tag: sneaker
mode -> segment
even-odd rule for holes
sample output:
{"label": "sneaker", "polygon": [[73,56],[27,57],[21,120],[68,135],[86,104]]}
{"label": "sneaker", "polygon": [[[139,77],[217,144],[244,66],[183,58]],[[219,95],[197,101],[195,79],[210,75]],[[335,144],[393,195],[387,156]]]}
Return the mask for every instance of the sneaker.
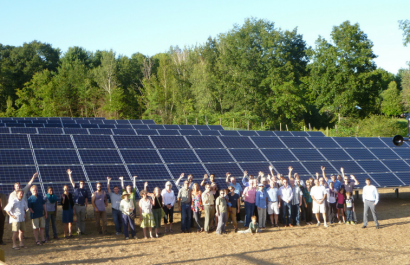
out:
{"label": "sneaker", "polygon": [[339,220],[339,222],[337,223],[341,224],[343,222]]}
{"label": "sneaker", "polygon": [[129,237],[124,238],[127,240],[129,240]]}
{"label": "sneaker", "polygon": [[324,227],[328,227],[330,226],[326,223],[325,222]]}
{"label": "sneaker", "polygon": [[241,220],[239,221],[237,222],[239,223],[243,223],[245,222]]}
{"label": "sneaker", "polygon": [[116,232],[115,236],[116,235],[117,236],[122,234],[120,232]]}
{"label": "sneaker", "polygon": [[319,223],[318,221],[317,226],[320,226],[320,222]]}
{"label": "sneaker", "polygon": [[350,222],[349,221],[344,224],[349,225],[350,225]]}
{"label": "sneaker", "polygon": [[351,225],[356,225],[356,223],[352,221],[351,222],[350,221]]}

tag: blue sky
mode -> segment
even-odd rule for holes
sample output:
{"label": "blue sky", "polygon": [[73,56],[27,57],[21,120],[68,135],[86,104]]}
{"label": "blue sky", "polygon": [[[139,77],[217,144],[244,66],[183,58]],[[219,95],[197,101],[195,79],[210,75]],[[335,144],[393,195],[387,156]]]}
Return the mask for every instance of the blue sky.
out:
{"label": "blue sky", "polygon": [[399,68],[408,67],[406,62],[410,61],[410,47],[402,46],[402,33],[398,27],[398,20],[410,18],[410,1],[399,0],[392,2],[382,1],[252,1],[140,1],[11,1],[1,0],[0,8],[0,44],[19,46],[26,42],[36,40],[49,43],[65,52],[71,46],[80,46],[91,51],[113,49],[117,54],[130,55],[137,52],[152,56],[157,53],[167,51],[171,45],[188,46],[204,43],[209,36],[213,37],[231,30],[234,24],[242,24],[245,18],[253,17],[267,19],[275,23],[277,28],[292,30],[297,27],[309,46],[313,46],[319,35],[329,40],[332,27],[349,20],[353,23],[359,23],[361,28],[374,43],[374,52],[378,57],[375,61],[378,66],[396,74]]}

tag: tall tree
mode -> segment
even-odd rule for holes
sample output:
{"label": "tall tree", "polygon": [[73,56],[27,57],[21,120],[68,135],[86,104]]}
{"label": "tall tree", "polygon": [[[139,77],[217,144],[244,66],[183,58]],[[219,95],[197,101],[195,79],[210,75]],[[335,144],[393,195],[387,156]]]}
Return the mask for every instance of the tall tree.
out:
{"label": "tall tree", "polygon": [[410,20],[399,20],[399,27],[403,32],[403,45],[406,46],[410,43]]}
{"label": "tall tree", "polygon": [[383,100],[381,105],[382,109],[382,111],[385,115],[392,116],[397,116],[401,114],[402,112],[402,107],[400,93],[398,89],[397,90],[397,85],[395,81],[391,81],[389,85],[387,90],[384,90],[381,94]]}

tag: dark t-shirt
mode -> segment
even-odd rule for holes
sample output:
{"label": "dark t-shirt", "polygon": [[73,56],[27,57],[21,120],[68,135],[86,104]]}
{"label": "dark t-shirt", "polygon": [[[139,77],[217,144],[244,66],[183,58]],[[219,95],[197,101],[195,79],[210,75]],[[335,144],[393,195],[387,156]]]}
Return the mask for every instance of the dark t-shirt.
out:
{"label": "dark t-shirt", "polygon": [[353,190],[355,186],[355,184],[354,184],[355,182],[350,182],[346,185],[347,184],[342,184],[341,187],[342,187],[346,190],[344,191],[347,192],[353,193]]}
{"label": "dark t-shirt", "polygon": [[30,208],[35,212],[33,213],[30,212],[30,218],[33,219],[35,219],[44,216],[44,210],[43,205],[45,205],[45,202],[42,196],[35,196],[33,195],[28,198],[28,208]]}
{"label": "dark t-shirt", "polygon": [[236,194],[232,195],[229,193],[228,195],[228,199],[231,204],[232,204],[231,207],[233,208],[237,208],[237,200],[240,198],[238,194],[234,193]]}
{"label": "dark t-shirt", "polygon": [[348,200],[346,197],[345,202],[346,206],[346,210],[352,210],[354,201],[354,198],[351,196]]}
{"label": "dark t-shirt", "polygon": [[157,209],[162,208],[162,197],[161,195],[158,197],[154,197],[155,201],[155,205],[151,207],[154,209]]}
{"label": "dark t-shirt", "polygon": [[88,191],[84,188],[80,189],[76,184],[74,189],[73,200],[76,205],[77,204],[84,205],[85,203],[85,199],[88,198]]}

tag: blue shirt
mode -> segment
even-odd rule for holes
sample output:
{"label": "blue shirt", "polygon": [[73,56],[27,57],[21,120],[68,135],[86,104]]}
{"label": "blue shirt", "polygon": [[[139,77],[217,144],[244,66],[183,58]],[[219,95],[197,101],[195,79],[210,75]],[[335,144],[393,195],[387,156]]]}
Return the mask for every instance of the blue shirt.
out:
{"label": "blue shirt", "polygon": [[242,183],[244,187],[248,187],[249,185],[249,183],[245,177],[244,178],[243,176]]}
{"label": "blue shirt", "polygon": [[242,193],[242,188],[240,184],[238,183],[235,184],[235,185],[232,183],[230,181],[228,186],[231,186],[235,188],[235,191],[234,192],[240,196],[241,191]]}
{"label": "blue shirt", "polygon": [[85,199],[88,198],[88,191],[84,188],[77,188],[77,186],[75,186],[74,191],[73,199],[75,204],[85,205]]}
{"label": "blue shirt", "polygon": [[44,215],[44,210],[43,205],[45,205],[45,202],[42,196],[35,196],[33,195],[28,198],[28,208],[30,208],[35,212],[33,213],[30,212],[30,218],[33,219],[34,219],[45,216]]}
{"label": "blue shirt", "polygon": [[255,205],[260,208],[265,208],[267,207],[266,200],[268,196],[266,192],[264,190],[262,191],[257,190],[259,191],[256,192]]}
{"label": "blue shirt", "polygon": [[341,187],[342,183],[338,180],[334,180],[336,181],[334,182],[330,179],[328,179],[327,184],[328,182],[328,186],[331,182],[333,182],[333,186],[335,190],[339,191]]}
{"label": "blue shirt", "polygon": [[278,195],[279,191],[278,188],[274,187],[275,188],[269,188],[267,189],[268,201],[271,202],[278,202]]}

